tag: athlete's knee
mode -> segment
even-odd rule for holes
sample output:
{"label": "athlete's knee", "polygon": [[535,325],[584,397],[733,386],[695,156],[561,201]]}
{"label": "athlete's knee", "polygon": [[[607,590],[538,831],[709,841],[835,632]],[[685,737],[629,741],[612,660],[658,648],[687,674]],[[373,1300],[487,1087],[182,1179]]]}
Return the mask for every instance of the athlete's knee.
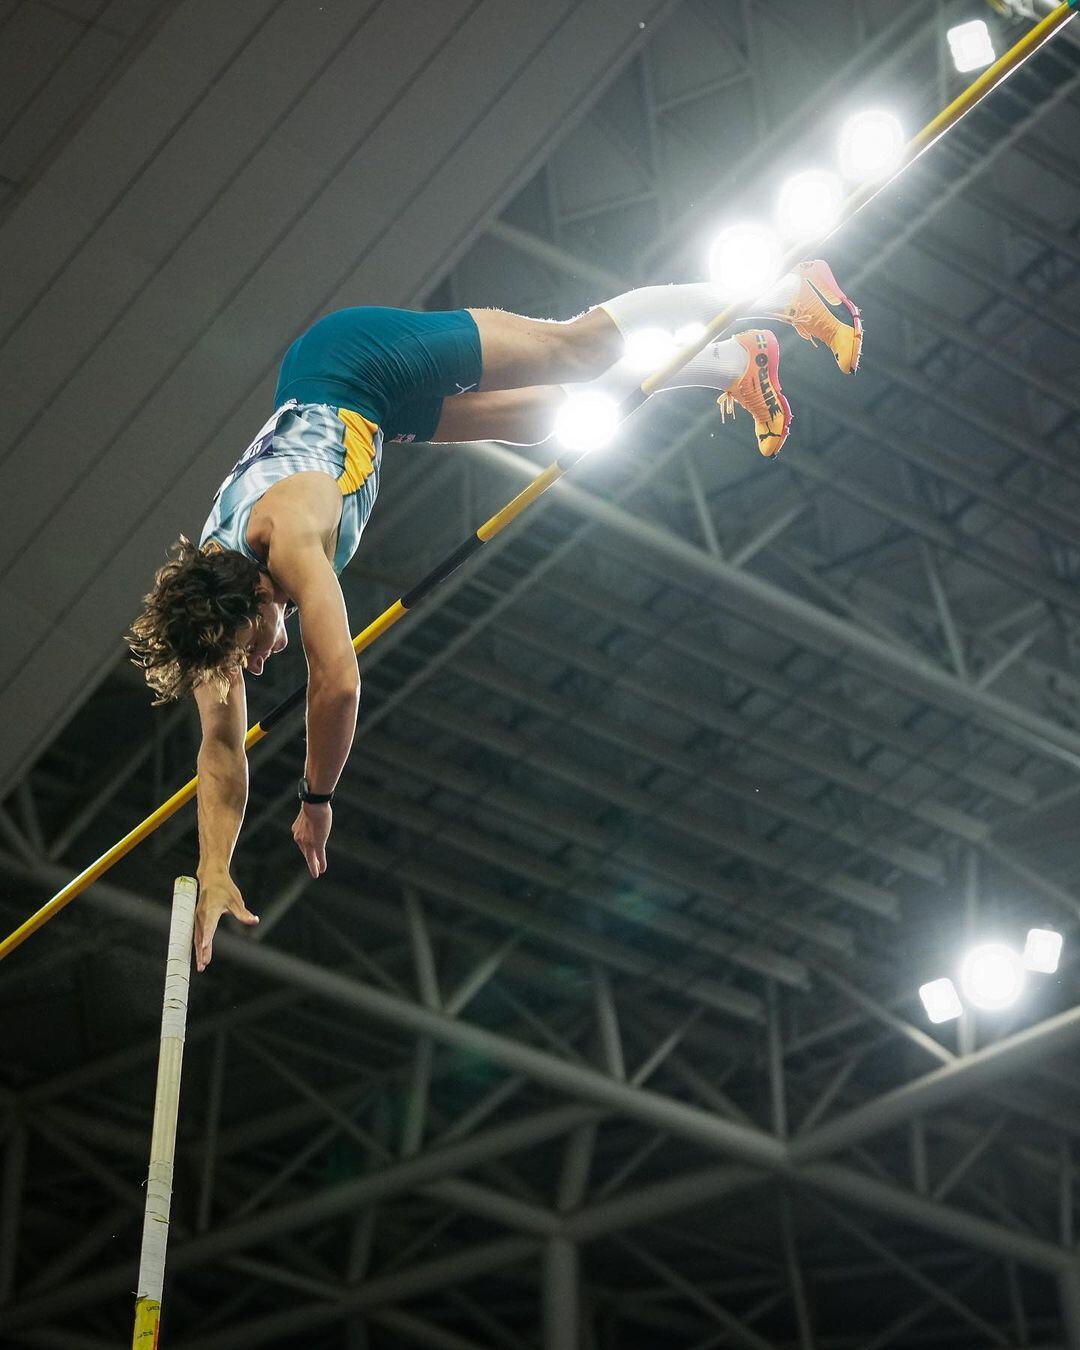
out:
{"label": "athlete's knee", "polygon": [[603,309],[594,308],[572,320],[555,326],[560,332],[560,351],[561,380],[567,382],[579,382],[596,378],[611,366],[623,353],[624,341],[619,329]]}

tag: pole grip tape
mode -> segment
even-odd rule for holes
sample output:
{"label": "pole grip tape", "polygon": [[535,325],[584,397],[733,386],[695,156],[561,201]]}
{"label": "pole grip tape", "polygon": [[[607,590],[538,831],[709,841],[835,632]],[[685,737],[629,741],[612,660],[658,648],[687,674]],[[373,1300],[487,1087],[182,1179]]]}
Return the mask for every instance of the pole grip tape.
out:
{"label": "pole grip tape", "polygon": [[197,881],[189,877],[179,877],[175,881],[169,940],[161,1031],[161,1039],[176,1037],[182,1042],[185,1037],[194,917],[198,891]]}
{"label": "pole grip tape", "polygon": [[155,1329],[162,1295],[172,1193],[176,1133],[191,964],[191,950],[198,885],[193,877],[180,877],[175,880],[166,969],[158,1069],[137,1290],[138,1304],[134,1345],[139,1344],[141,1318],[144,1332],[150,1325]]}

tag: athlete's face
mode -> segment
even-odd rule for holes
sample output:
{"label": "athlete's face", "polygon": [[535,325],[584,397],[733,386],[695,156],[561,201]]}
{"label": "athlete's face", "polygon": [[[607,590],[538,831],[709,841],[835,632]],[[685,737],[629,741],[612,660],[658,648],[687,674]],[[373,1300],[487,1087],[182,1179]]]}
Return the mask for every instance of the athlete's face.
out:
{"label": "athlete's face", "polygon": [[269,657],[285,649],[288,641],[284,618],[286,606],[284,602],[276,599],[265,581],[260,581],[260,607],[258,617],[246,636],[247,670],[250,674],[257,676],[261,674]]}

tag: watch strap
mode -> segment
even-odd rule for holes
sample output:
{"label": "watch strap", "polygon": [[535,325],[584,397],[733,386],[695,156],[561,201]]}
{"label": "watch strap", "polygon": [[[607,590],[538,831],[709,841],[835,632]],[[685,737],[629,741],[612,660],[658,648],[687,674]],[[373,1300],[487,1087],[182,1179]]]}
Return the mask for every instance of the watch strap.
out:
{"label": "watch strap", "polygon": [[333,801],[334,793],[332,792],[325,794],[315,793],[311,791],[306,777],[302,777],[299,784],[298,793],[298,799],[302,802],[308,804],[329,804]]}

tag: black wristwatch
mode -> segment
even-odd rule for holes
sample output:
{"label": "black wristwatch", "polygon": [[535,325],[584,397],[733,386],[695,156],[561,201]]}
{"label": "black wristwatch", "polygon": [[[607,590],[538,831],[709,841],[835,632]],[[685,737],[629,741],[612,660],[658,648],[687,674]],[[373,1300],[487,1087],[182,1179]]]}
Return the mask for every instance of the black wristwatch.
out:
{"label": "black wristwatch", "polygon": [[300,802],[308,804],[330,804],[333,800],[334,793],[323,794],[311,792],[306,777],[302,777],[299,782],[298,795]]}

